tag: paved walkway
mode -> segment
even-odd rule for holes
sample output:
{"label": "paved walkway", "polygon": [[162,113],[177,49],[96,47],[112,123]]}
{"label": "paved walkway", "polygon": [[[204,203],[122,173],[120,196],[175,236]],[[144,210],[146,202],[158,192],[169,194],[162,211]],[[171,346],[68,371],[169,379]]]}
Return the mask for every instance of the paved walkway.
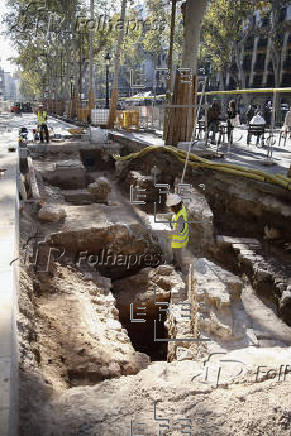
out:
{"label": "paved walkway", "polygon": [[18,226],[16,215],[16,171],[18,158],[16,153],[0,152],[0,168],[6,168],[6,172],[0,176],[0,287],[0,436],[11,436],[16,434],[17,419],[16,404],[17,380],[17,373],[18,367],[16,349],[16,324],[15,319],[16,305],[16,273],[15,269],[17,262],[10,266],[10,262],[17,257],[17,237],[16,230]]}
{"label": "paved walkway", "polygon": [[[229,149],[228,145],[224,145],[217,151],[224,153],[224,158],[212,159],[213,161],[230,163],[249,168],[255,169],[274,174],[281,174],[285,176],[291,164],[291,138],[286,141],[286,147],[282,139],[279,149],[279,132],[274,133],[274,141],[272,159],[274,165],[266,165],[267,155],[267,149],[256,147],[255,138],[253,139],[251,144],[247,145],[247,128],[236,128],[234,135],[234,143]],[[159,136],[148,133],[137,133],[122,131],[110,131],[117,134],[138,142],[142,145],[151,146],[164,146],[164,141],[160,136],[163,132],[158,132]],[[199,155],[201,151],[211,150],[216,151],[216,145],[209,145],[206,150],[203,140],[192,146],[191,152]],[[189,145],[182,144],[178,146],[188,152]]]}

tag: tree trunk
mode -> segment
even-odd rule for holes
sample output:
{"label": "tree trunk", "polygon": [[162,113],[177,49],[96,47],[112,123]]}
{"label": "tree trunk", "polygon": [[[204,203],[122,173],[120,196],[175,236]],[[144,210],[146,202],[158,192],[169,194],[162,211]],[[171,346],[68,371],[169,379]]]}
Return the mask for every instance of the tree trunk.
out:
{"label": "tree trunk", "polygon": [[[195,119],[196,99],[196,80],[197,60],[201,26],[206,7],[206,0],[188,0],[182,6],[183,19],[184,23],[183,40],[183,44],[182,69],[190,69],[191,74],[177,71],[172,103],[175,107],[171,108],[170,115],[168,121],[167,136],[166,143],[176,146],[180,142],[187,142],[191,141]],[[192,108],[186,107],[177,107],[177,105],[182,106],[194,105]]]}
{"label": "tree trunk", "polygon": [[[243,65],[243,61],[244,57],[242,45],[245,41],[245,37],[243,41],[236,44],[236,62],[238,70],[238,86],[241,90],[246,88],[246,78],[244,69]],[[242,94],[242,98],[245,111],[246,110],[249,104],[249,98],[248,94]]]}
{"label": "tree trunk", "polygon": [[122,0],[121,6],[120,21],[120,25],[117,44],[115,55],[114,64],[114,77],[113,88],[110,103],[110,107],[108,123],[108,128],[113,129],[116,116],[116,107],[118,99],[118,81],[120,66],[121,46],[123,42],[124,36],[124,25],[126,8],[127,4],[127,0]]}
{"label": "tree trunk", "polygon": [[[282,46],[282,42],[279,37],[280,33],[279,29],[282,24],[280,20],[280,15],[282,3],[286,3],[278,0],[274,0],[270,2],[272,7],[271,18],[271,26],[270,30],[271,38],[271,43],[270,47],[273,70],[275,75],[275,87],[280,87],[281,67],[282,67],[281,58]],[[275,100],[275,105],[273,101],[272,107],[274,114],[272,118],[272,122],[273,128],[276,124],[276,121],[278,121],[279,117],[281,105],[281,96],[277,92]]]}
{"label": "tree trunk", "polygon": [[163,137],[164,141],[167,137],[167,135],[168,119],[169,111],[167,106],[170,104],[171,100],[172,78],[172,68],[173,48],[173,44],[175,32],[176,12],[176,6],[177,0],[172,0],[171,23],[170,43],[168,56],[167,63],[168,72],[167,79],[166,104],[166,106],[164,112],[164,122]]}

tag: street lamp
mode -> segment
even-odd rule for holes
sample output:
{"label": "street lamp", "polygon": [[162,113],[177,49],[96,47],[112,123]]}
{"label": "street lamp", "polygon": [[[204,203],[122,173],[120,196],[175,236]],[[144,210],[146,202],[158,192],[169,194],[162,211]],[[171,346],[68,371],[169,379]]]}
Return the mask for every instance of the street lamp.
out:
{"label": "street lamp", "polygon": [[105,108],[108,109],[109,109],[109,72],[110,60],[111,58],[109,53],[106,53],[105,57],[106,73],[106,93]]}

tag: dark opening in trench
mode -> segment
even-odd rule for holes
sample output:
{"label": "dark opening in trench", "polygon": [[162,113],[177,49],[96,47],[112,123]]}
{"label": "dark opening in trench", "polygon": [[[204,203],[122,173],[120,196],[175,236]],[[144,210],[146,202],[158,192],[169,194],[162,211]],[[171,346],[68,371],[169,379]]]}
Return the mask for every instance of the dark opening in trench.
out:
{"label": "dark opening in trench", "polygon": [[[117,293],[114,293],[114,286],[113,289],[113,293],[116,299],[116,306],[119,311],[119,319],[122,326],[127,332],[135,350],[148,355],[152,361],[161,360],[167,360],[168,342],[167,343],[168,336],[167,329],[164,325],[166,318],[165,312],[160,312],[159,307],[152,304],[143,304],[133,305],[132,311],[133,315],[133,320],[131,320],[130,306],[131,302],[129,300],[127,305],[120,306]],[[137,319],[141,320],[145,320],[145,322],[136,321]]]}
{"label": "dark opening in trench", "polygon": [[114,170],[115,166],[115,160],[104,151],[101,149],[99,150],[80,150],[80,158],[86,170],[90,171],[94,171],[102,169],[104,171],[110,171]]}

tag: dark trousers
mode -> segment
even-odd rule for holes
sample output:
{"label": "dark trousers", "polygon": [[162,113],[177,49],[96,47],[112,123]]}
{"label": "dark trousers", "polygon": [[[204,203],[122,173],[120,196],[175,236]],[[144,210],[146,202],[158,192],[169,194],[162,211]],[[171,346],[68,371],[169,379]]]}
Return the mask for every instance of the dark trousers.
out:
{"label": "dark trousers", "polygon": [[46,141],[48,144],[49,140],[49,135],[48,128],[46,124],[43,124],[39,126],[40,143],[44,143],[43,132],[45,132],[46,137]]}
{"label": "dark trousers", "polygon": [[210,131],[212,131],[211,141],[215,141],[215,134],[216,134],[218,129],[217,128],[217,122],[216,120],[212,120],[212,122],[211,120],[208,126],[207,139],[208,139]]}
{"label": "dark trousers", "polygon": [[233,144],[233,133],[234,127],[230,121],[229,119],[228,121],[228,142],[229,144]]}

